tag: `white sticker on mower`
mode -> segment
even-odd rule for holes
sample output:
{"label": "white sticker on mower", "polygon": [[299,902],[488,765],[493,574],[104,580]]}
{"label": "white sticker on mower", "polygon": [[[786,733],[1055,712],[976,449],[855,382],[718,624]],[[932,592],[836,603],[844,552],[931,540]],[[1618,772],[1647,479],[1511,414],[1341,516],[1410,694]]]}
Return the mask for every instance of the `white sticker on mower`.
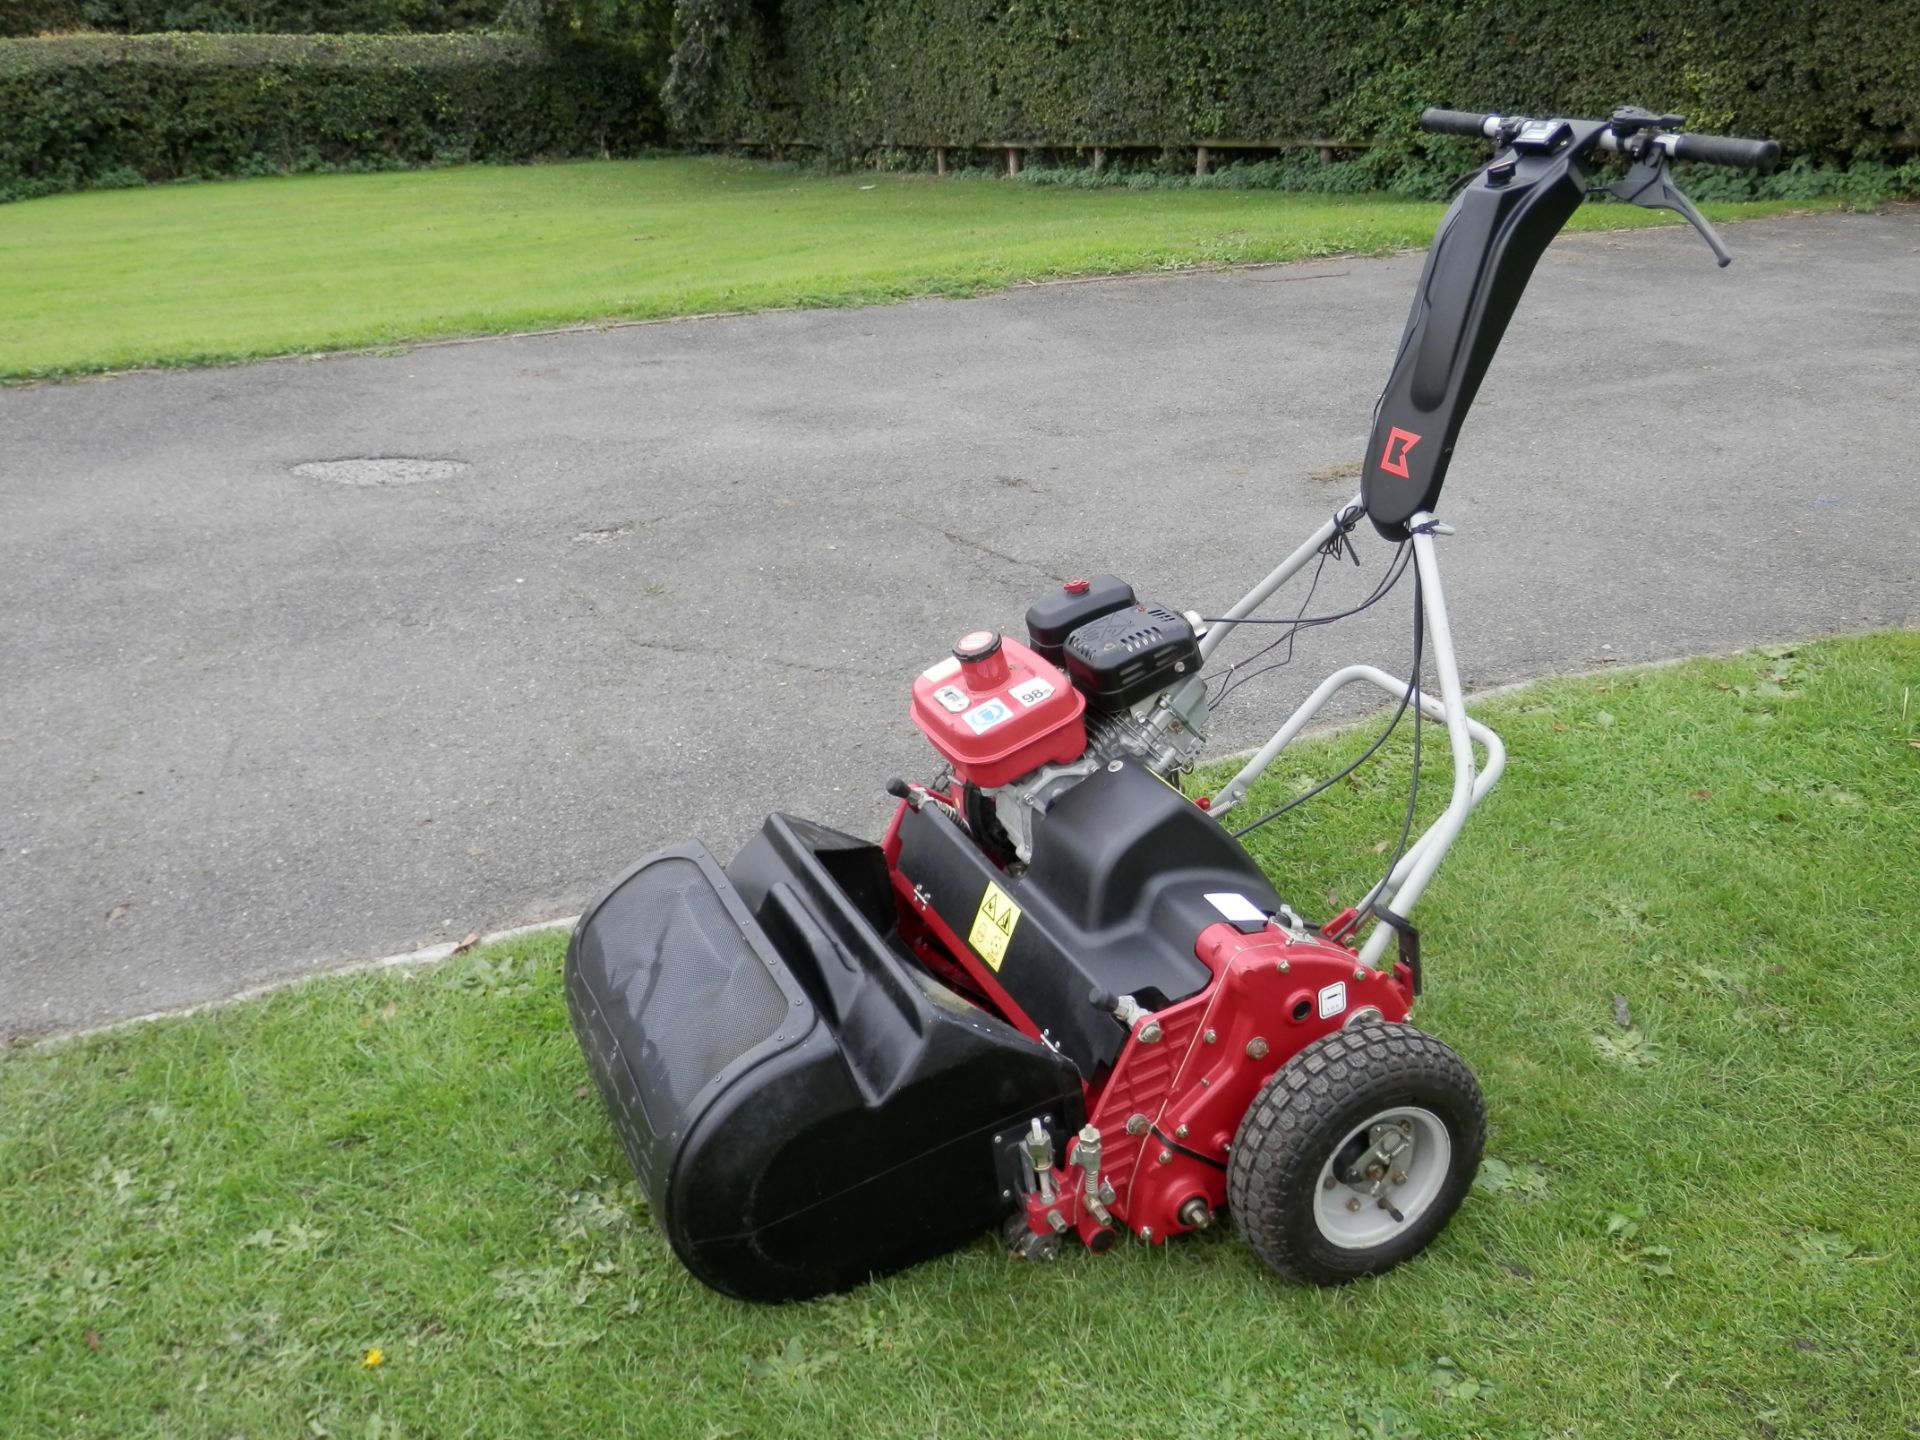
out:
{"label": "white sticker on mower", "polygon": [[1013,688],[1011,695],[1024,707],[1030,708],[1055,694],[1055,687],[1043,679],[1034,677]]}
{"label": "white sticker on mower", "polygon": [[966,714],[964,720],[976,734],[982,733],[1011,718],[1014,712],[1002,701],[996,698],[986,702]]}
{"label": "white sticker on mower", "polygon": [[947,711],[957,713],[966,709],[969,703],[968,697],[958,687],[947,685],[934,690],[934,697]]}
{"label": "white sticker on mower", "polygon": [[996,884],[989,881],[969,933],[968,944],[995,973],[1001,968],[1013,933],[1022,915],[1021,908]]}
{"label": "white sticker on mower", "polygon": [[1346,982],[1342,981],[1323,987],[1318,993],[1318,1014],[1321,1019],[1329,1019],[1344,1013],[1348,1006],[1347,989]]}
{"label": "white sticker on mower", "polygon": [[923,672],[922,678],[932,684],[938,684],[950,678],[959,672],[960,664],[958,658],[950,657],[937,663]]}
{"label": "white sticker on mower", "polygon": [[1263,922],[1266,918],[1265,914],[1244,895],[1235,892],[1207,893],[1205,898],[1227,921],[1236,923]]}

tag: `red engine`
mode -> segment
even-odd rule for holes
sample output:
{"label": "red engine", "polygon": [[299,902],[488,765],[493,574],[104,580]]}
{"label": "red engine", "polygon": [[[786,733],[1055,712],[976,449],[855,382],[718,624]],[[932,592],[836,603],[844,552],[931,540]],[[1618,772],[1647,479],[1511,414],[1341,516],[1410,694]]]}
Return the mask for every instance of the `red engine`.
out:
{"label": "red engine", "polygon": [[[1037,1243],[1072,1233],[1101,1250],[1124,1228],[1151,1242],[1208,1225],[1227,1199],[1227,1165],[1236,1130],[1263,1085],[1301,1049],[1359,1019],[1403,1021],[1412,1000],[1412,975],[1357,966],[1353,951],[1303,924],[1221,826],[1176,790],[1147,722],[1197,682],[1193,625],[1162,606],[1141,603],[1119,580],[1072,581],[1028,616],[1033,647],[986,629],[972,632],[914,681],[910,715],[946,761],[953,778],[934,790],[908,786],[884,845],[906,938],[926,967],[1023,1032],[1071,1059],[1084,1079],[1084,1123],[1001,1137],[1017,1154],[1022,1223]],[[1191,755],[1200,726],[1178,727]],[[1038,651],[1042,645],[1069,665],[1071,674]]]}

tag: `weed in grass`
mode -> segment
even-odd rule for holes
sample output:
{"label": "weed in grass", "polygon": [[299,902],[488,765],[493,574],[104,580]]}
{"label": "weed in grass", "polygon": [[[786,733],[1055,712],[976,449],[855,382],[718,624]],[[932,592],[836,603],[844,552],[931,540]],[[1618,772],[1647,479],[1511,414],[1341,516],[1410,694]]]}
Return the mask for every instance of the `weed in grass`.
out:
{"label": "weed in grass", "polygon": [[[677,1263],[641,1201],[570,1036],[558,980],[564,936],[530,936],[426,970],[328,978],[239,1007],[0,1055],[0,1433],[10,1437],[1062,1435],[1458,1440],[1468,1437],[1901,1437],[1920,1410],[1920,1357],[1910,1312],[1920,1273],[1897,1177],[1920,1172],[1920,1105],[1911,1079],[1920,753],[1901,743],[1900,694],[1920,682],[1920,635],[1819,643],[1797,651],[1791,700],[1752,694],[1780,657],[1758,655],[1542,686],[1476,707],[1507,739],[1513,762],[1422,904],[1429,981],[1419,1019],[1466,1054],[1489,1094],[1489,1155],[1465,1207],[1431,1252],[1386,1277],[1327,1292],[1278,1284],[1225,1227],[1177,1245],[1021,1267],[992,1240],[816,1304],[756,1310],[705,1292]],[[1285,894],[1357,893],[1376,878],[1405,790],[1382,777],[1248,837]],[[1658,1042],[1657,1064],[1624,1067],[1590,1041],[1638,1028]],[[1353,736],[1302,750],[1297,769],[1324,776],[1352,754]],[[1251,798],[1272,807],[1292,789],[1293,765]],[[1422,788],[1444,796],[1444,752]]]}
{"label": "weed in grass", "polygon": [[1518,1199],[1531,1199],[1546,1195],[1549,1185],[1549,1176],[1545,1167],[1534,1161],[1511,1162],[1490,1155],[1484,1157],[1474,1183],[1474,1188],[1488,1195],[1505,1195]]}

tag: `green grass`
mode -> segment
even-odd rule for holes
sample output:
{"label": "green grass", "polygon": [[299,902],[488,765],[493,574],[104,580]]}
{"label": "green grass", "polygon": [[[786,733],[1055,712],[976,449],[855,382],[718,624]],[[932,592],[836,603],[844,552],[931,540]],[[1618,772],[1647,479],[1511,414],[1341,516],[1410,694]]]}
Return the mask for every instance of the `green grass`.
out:
{"label": "green grass", "polygon": [[[1920,1433],[1920,1279],[1911,1196],[1920,1158],[1913,996],[1920,917],[1920,634],[1894,634],[1539,687],[1478,707],[1506,733],[1515,765],[1442,873],[1423,916],[1431,987],[1420,1018],[1474,1064],[1490,1097],[1490,1160],[1480,1186],[1432,1252],[1386,1277],[1334,1292],[1293,1288],[1270,1278],[1228,1228],[1172,1245],[1023,1268],[989,1241],[830,1301],[758,1310],[707,1293],[681,1270],[643,1213],[569,1034],[558,989],[560,936],[520,941],[434,969],[325,980],[226,1010],[0,1055],[0,1435],[35,1436],[816,1436],[1891,1437]],[[1260,842],[1285,890],[1314,905],[1367,884],[1398,824],[1401,784],[1382,773],[1280,823]],[[1263,793],[1269,799],[1357,748],[1350,734],[1303,753]]]}
{"label": "green grass", "polygon": [[[917,295],[966,295],[1027,279],[1398,249],[1427,243],[1441,207],[1398,200],[1219,191],[1077,191],[984,179],[809,174],[719,159],[661,158],[627,161],[251,180],[57,196],[0,207],[0,378],[44,377],[152,365],[195,364],[621,319],[648,319],[728,310],[870,303]],[[1584,228],[1648,222],[1648,211],[1594,206],[1577,217]],[[1721,218],[1784,211],[1786,202],[1711,208]]]}

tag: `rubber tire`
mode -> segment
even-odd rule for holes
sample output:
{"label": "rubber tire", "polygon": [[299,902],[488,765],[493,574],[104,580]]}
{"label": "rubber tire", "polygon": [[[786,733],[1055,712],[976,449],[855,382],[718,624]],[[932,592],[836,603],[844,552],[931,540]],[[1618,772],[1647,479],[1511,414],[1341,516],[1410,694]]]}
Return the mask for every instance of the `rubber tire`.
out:
{"label": "rubber tire", "polygon": [[[1268,1080],[1242,1119],[1229,1156],[1227,1195],[1237,1224],[1255,1254],[1281,1275],[1308,1284],[1338,1285],[1385,1271],[1419,1253],[1439,1234],[1464,1199],[1482,1160],[1485,1125],[1484,1097],[1471,1071],[1452,1048],[1410,1025],[1372,1021],[1325,1036],[1305,1047]],[[1336,1247],[1322,1236],[1314,1219],[1315,1192],[1332,1148],[1368,1117],[1398,1105],[1415,1105],[1433,1112],[1447,1128],[1452,1147],[1448,1171],[1429,1208],[1386,1243],[1363,1249]]]}

